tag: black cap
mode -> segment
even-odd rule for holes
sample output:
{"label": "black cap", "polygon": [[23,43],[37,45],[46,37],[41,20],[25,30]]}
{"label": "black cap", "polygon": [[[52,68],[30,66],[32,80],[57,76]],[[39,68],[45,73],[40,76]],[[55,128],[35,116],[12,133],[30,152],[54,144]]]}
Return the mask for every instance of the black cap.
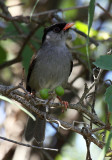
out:
{"label": "black cap", "polygon": [[44,34],[42,38],[42,43],[43,43],[45,39],[48,32],[54,30],[55,28],[59,28],[60,30],[58,33],[64,28],[67,23],[63,22],[59,23],[57,23],[53,25],[51,25],[51,26],[44,29]]}

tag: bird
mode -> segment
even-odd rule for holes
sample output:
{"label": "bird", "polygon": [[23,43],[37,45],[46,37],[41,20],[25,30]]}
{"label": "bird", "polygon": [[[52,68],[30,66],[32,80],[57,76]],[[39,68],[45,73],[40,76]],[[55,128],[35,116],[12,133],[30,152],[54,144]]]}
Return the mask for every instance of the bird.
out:
{"label": "bird", "polygon": [[[69,77],[72,71],[73,63],[72,55],[66,45],[66,40],[71,37],[70,29],[75,24],[73,23],[60,22],[52,25],[44,29],[44,33],[42,39],[42,44],[39,50],[36,54],[31,63],[29,67],[26,83],[26,90],[31,93],[34,92],[34,93],[38,92],[42,89],[46,88],[51,90],[52,91],[58,86],[62,85],[61,86],[65,87]],[[45,117],[43,118],[40,117],[34,113],[32,114],[36,117],[36,121],[34,121],[29,117],[25,133],[25,138],[28,142],[29,141],[33,138],[35,138],[36,142],[39,143],[43,143],[45,136],[45,130],[46,122]],[[46,111],[46,108],[43,106],[38,106],[38,108],[42,111]]]}

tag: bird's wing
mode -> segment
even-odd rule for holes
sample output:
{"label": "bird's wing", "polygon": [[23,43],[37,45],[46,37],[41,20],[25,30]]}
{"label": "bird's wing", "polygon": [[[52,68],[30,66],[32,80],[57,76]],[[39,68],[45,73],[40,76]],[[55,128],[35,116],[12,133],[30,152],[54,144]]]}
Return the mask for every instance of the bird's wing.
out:
{"label": "bird's wing", "polygon": [[34,67],[36,63],[36,61],[37,55],[34,55],[31,60],[30,66],[29,66],[27,78],[26,85],[26,90],[31,93],[31,87],[28,85],[31,74]]}
{"label": "bird's wing", "polygon": [[70,72],[69,77],[71,73],[73,68],[73,61],[71,61]]}

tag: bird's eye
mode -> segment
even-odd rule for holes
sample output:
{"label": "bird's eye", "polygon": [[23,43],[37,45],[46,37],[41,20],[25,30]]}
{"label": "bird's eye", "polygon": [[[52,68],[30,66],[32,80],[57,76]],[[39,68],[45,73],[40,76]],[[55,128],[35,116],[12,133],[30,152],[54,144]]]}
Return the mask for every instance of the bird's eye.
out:
{"label": "bird's eye", "polygon": [[60,29],[61,28],[57,27],[56,28],[55,27],[53,31],[57,33],[61,32],[60,31]]}

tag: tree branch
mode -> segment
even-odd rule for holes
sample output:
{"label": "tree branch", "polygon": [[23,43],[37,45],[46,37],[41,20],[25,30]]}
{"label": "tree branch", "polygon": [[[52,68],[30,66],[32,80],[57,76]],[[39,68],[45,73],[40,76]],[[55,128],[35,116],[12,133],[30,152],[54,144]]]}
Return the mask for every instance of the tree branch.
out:
{"label": "tree branch", "polygon": [[[67,130],[71,130],[77,133],[78,133],[83,136],[84,132],[83,134],[82,129],[79,128],[73,124],[68,123],[58,119],[57,118],[52,116],[51,114],[40,111],[37,107],[37,106],[41,104],[42,105],[46,105],[46,104],[50,107],[65,107],[58,103],[51,103],[47,104],[48,102],[49,101],[45,101],[36,97],[32,97],[29,93],[28,95],[27,92],[21,92],[14,87],[12,86],[8,86],[0,85],[0,92],[2,95],[14,100],[15,100],[20,103],[27,109],[34,112],[39,115],[46,118],[50,123],[54,122],[58,124],[62,124],[59,126],[61,126],[67,129]],[[69,108],[78,110],[79,112],[84,113],[92,119],[93,119],[93,123],[98,123],[96,124],[103,126],[104,128],[105,124],[102,121],[98,119],[99,118],[95,115],[91,113],[83,106],[81,106],[81,103],[76,103],[78,104],[69,104]],[[87,137],[90,141],[94,143],[101,148],[103,147],[102,142],[99,141],[92,136],[93,133],[91,131],[93,130],[89,130],[89,138],[87,135]]]}

